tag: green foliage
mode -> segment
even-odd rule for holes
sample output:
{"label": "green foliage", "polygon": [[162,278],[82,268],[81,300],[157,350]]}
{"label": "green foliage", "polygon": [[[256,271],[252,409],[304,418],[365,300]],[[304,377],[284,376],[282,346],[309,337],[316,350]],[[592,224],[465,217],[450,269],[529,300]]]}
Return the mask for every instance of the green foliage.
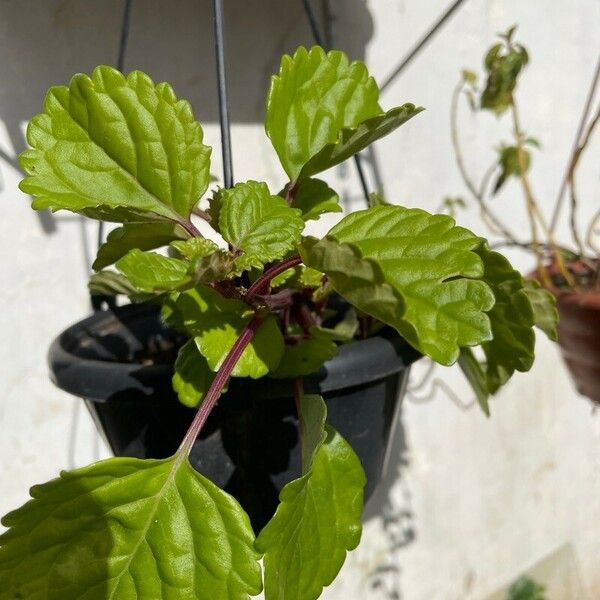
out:
{"label": "green foliage", "polygon": [[[350,214],[329,232],[328,239],[352,246],[354,253],[346,251],[344,260],[338,260],[333,276],[327,269],[326,259],[314,264],[307,263],[331,276],[333,287],[358,308],[396,328],[413,346],[442,364],[452,364],[458,357],[460,347],[478,344],[493,337],[487,313],[493,307],[494,297],[488,285],[480,280],[483,274],[483,263],[475,251],[482,241],[466,229],[456,226],[451,218],[445,215],[432,215],[419,209],[409,209],[398,206],[380,206]],[[355,262],[369,260],[372,279],[381,290],[388,288],[381,302],[373,297],[367,300],[371,306],[366,305],[362,297],[358,303],[347,295],[349,286],[351,292],[358,288],[351,279],[350,285],[340,281],[338,273],[342,272],[355,279]],[[339,257],[340,251],[334,250]]]}
{"label": "green foliage", "polygon": [[337,346],[333,341],[315,338],[313,339],[302,340],[295,344],[286,346],[285,351],[277,368],[272,374],[273,377],[282,378],[293,378],[306,375],[318,371],[321,366],[337,354]]}
{"label": "green foliage", "polygon": [[336,143],[341,129],[355,127],[364,121],[383,113],[378,101],[379,92],[374,79],[370,77],[364,64],[358,61],[350,62],[342,52],[334,51],[327,53],[319,47],[314,47],[309,51],[300,47],[293,56],[283,55],[278,75],[273,76],[267,102],[266,131],[290,180],[297,181],[305,164],[328,144]]}
{"label": "green foliage", "polygon": [[327,53],[319,47],[314,47],[309,51],[300,47],[292,57],[287,55],[282,58],[279,74],[273,77],[267,104],[266,131],[290,180],[294,182],[325,170],[341,162],[398,127],[422,110],[409,103],[384,113],[378,102],[379,91],[375,81],[370,77],[364,64],[359,61],[350,62],[342,52],[334,51]]}
{"label": "green foliage", "polygon": [[557,329],[559,318],[558,312],[556,308],[556,299],[553,294],[543,288],[538,281],[531,279],[524,280],[524,290],[528,297],[532,307],[534,316],[535,326],[545,333],[548,338],[553,341],[558,341],[558,331]]}
{"label": "green foliage", "polygon": [[233,189],[221,191],[221,205],[219,213],[219,229],[224,238],[237,250],[246,254],[246,265],[259,268],[267,263],[283,257],[299,242],[304,223],[299,210],[290,208],[282,197],[271,195],[266,184],[252,181],[235,185]]}
{"label": "green foliage", "polygon": [[106,241],[100,248],[93,264],[93,270],[99,270],[111,265],[124,256],[132,249],[136,249],[144,251],[151,250],[164,246],[176,240],[185,240],[189,235],[181,226],[166,222],[158,222],[154,223],[134,223],[124,225],[113,230],[109,233]]}
{"label": "green foliage", "polygon": [[189,407],[194,407],[200,404],[214,379],[215,373],[210,369],[206,360],[199,351],[194,338],[186,342],[179,352],[174,366],[175,372],[172,381],[173,388],[176,392],[181,403]]}
{"label": "green foliage", "polygon": [[171,242],[170,246],[176,250],[181,257],[191,261],[196,261],[199,259],[205,258],[215,253],[218,249],[217,245],[210,240],[200,237],[194,237],[186,240],[179,240]]}
{"label": "green foliage", "polygon": [[478,366],[473,356],[468,353],[463,353],[463,359],[460,364],[467,377],[472,384],[479,398],[482,386],[488,395],[496,393],[501,386],[506,383],[515,371],[527,372],[533,364],[535,344],[534,324],[534,312],[525,287],[525,283],[520,273],[513,269],[505,257],[483,246],[476,251],[482,258],[485,268],[483,279],[494,292],[495,302],[489,313],[492,329],[492,339],[481,344],[486,361]]}
{"label": "green foliage", "polygon": [[328,339],[340,342],[351,342],[355,337],[359,328],[359,321],[355,308],[350,308],[345,314],[342,320],[332,328],[318,327],[314,327],[310,332],[316,337],[322,339]]}
{"label": "green foliage", "polygon": [[132,458],[114,458],[71,472],[63,472],[59,478],[31,489],[32,500],[7,516],[2,521],[8,530],[0,536],[0,600],[64,600],[68,598],[112,598],[119,600],[135,598],[219,600],[244,600],[260,592],[262,585],[258,553],[253,549],[254,535],[247,516],[235,500],[193,469],[182,454],[164,460],[143,460]]}
{"label": "green foliage", "polygon": [[117,261],[116,267],[129,281],[137,290],[148,293],[169,291],[188,287],[192,282],[192,278],[188,273],[188,263],[182,260],[168,257],[152,252],[144,252],[134,249],[129,251],[126,255]]}
{"label": "green foliage", "polygon": [[299,177],[307,177],[328,169],[346,160],[379,139],[387,135],[424,110],[423,108],[407,103],[399,107],[394,108],[384,113],[363,121],[355,127],[350,127],[340,130],[337,141],[327,144],[305,164]]}
{"label": "green foliage", "polygon": [[108,270],[104,270],[92,275],[88,283],[88,288],[91,295],[104,295],[109,296],[121,294],[129,296],[133,300],[139,293],[123,274]]}
{"label": "green foliage", "polygon": [[544,586],[539,584],[532,579],[526,576],[523,576],[513,583],[509,589],[506,600],[547,600]]}
{"label": "green foliage", "polygon": [[514,44],[512,40],[515,28],[511,28],[506,34],[502,35],[503,42],[493,45],[488,51],[484,60],[484,65],[487,72],[487,80],[481,96],[480,104],[482,109],[490,110],[499,115],[505,112],[512,104],[512,95],[517,83],[519,74],[528,62],[528,54],[525,48],[519,44]]}
{"label": "green foliage", "polygon": [[318,179],[308,178],[300,181],[294,195],[293,206],[301,210],[303,221],[318,220],[323,213],[342,212],[342,208],[339,203],[339,196],[323,181]]}
{"label": "green foliage", "polygon": [[[323,425],[324,403],[319,397],[305,396],[302,400],[303,437],[312,440],[305,444],[303,469],[304,475],[285,486],[280,493],[280,504],[274,517],[261,532],[256,541],[256,548],[264,554],[265,590],[266,600],[286,600],[290,598],[314,600],[320,596],[323,588],[331,583],[343,564],[347,551],[356,548],[360,539],[363,490],[366,480],[360,461],[346,441],[330,427]],[[321,409],[314,405],[321,403]]]}
{"label": "green foliage", "polygon": [[36,209],[68,210],[107,221],[128,222],[167,220],[178,222],[189,218],[190,212],[208,186],[210,148],[204,145],[202,127],[194,119],[189,102],[177,99],[171,87],[165,83],[155,85],[147,75],[139,71],[132,72],[127,77],[107,65],[95,68],[91,78],[83,74],[75,75],[68,86],[53,87],[49,90],[44,103],[44,112],[31,120],[27,132],[27,140],[32,149],[24,152],[20,158],[23,169],[29,174],[19,185],[23,191],[36,197],[32,205]]}
{"label": "green foliage", "polygon": [[[326,406],[319,396],[298,397],[303,476],[283,487],[277,512],[255,542],[246,514],[234,500],[190,467],[186,455],[231,376],[301,378],[312,373],[337,354],[338,345],[391,324],[415,347],[444,365],[459,359],[486,411],[488,397],[514,372],[532,365],[534,322],[551,337],[556,335],[556,312],[550,296],[518,276],[506,260],[449,217],[396,206],[374,193],[368,209],[344,217],[323,240],[302,237],[305,222],[341,209],[338,196],[325,182],[311,177],[357,153],[422,110],[409,103],[385,112],[378,103],[379,90],[362,62],[350,62],[342,52],[300,48],[292,57],[286,55],[272,83],[267,105],[266,130],[289,178],[278,197],[263,182],[249,181],[212,191],[207,212],[196,207],[209,184],[209,148],[187,102],[177,99],[168,84],[155,84],[143,73],[122,74],[109,67],[98,67],[91,76],[76,75],[69,86],[50,89],[42,114],[33,118],[27,131],[31,148],[20,157],[28,175],[20,187],[34,196],[33,207],[70,210],[90,217],[125,223],[109,234],[96,259],[90,289],[99,294],[125,293],[133,300],[151,299],[161,306],[165,323],[191,336],[178,352],[172,384],[184,406],[202,406],[175,457],[164,460],[113,459],[76,471],[32,490],[33,500],[6,518],[7,532],[0,537],[0,600],[73,598],[244,599],[262,589],[258,552],[264,553],[266,600],[315,600],[336,576],[348,552],[358,544],[365,477],[359,459],[339,434],[325,424]],[[526,60],[510,34],[488,57],[487,99],[500,111],[516,79],[515,54]],[[219,245],[203,237],[192,221],[192,212],[220,235]],[[341,321],[329,302],[336,291],[351,304]],[[505,177],[515,174],[514,151],[499,156]],[[487,358],[482,366],[469,346],[480,345]],[[475,77],[465,72],[465,83],[475,93]],[[444,205],[451,212],[461,205],[458,199]]]}
{"label": "green foliage", "polygon": [[[183,292],[177,295],[170,305],[177,317],[171,319],[171,323],[177,324],[194,337],[198,350],[207,361],[211,370],[218,371],[227,354],[240,334],[253,318],[254,313],[247,304],[237,299],[224,297],[214,289],[204,286],[199,287]],[[274,316],[268,316],[263,322],[252,341],[244,351],[232,372],[232,376],[259,378],[276,369],[283,355],[284,349],[283,339]]]}
{"label": "green foliage", "polygon": [[[521,175],[521,164],[519,156],[519,149],[515,146],[501,146],[498,151],[498,164],[500,171],[493,188],[493,193],[496,194],[502,187],[509,177],[513,176],[517,177]],[[524,172],[529,170],[531,162],[531,157],[530,152],[523,148],[522,153]]]}

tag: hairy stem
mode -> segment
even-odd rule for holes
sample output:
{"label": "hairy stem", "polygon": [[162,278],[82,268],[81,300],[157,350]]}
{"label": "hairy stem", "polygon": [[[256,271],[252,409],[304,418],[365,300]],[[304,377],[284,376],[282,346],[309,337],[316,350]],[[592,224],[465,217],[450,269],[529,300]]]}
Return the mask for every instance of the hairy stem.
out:
{"label": "hairy stem", "polygon": [[260,317],[255,316],[242,331],[224,360],[196,414],[178,450],[183,455],[189,455],[195,441],[202,428],[220,396],[223,389],[229,379],[230,375],[245,349],[253,339],[262,322]]}
{"label": "hairy stem", "polygon": [[485,192],[489,180],[495,169],[488,169],[478,190],[478,188],[468,174],[460,146],[458,127],[458,100],[463,88],[463,82],[461,81],[454,90],[451,103],[451,137],[455,158],[460,175],[465,185],[479,206],[482,219],[488,228],[494,233],[498,233],[502,235],[508,240],[514,243],[517,243],[515,236],[486,205],[485,196]]}
{"label": "hairy stem", "polygon": [[245,299],[248,303],[257,295],[264,292],[273,278],[287,270],[301,264],[302,260],[299,255],[294,255],[272,266],[252,284],[246,293]]}

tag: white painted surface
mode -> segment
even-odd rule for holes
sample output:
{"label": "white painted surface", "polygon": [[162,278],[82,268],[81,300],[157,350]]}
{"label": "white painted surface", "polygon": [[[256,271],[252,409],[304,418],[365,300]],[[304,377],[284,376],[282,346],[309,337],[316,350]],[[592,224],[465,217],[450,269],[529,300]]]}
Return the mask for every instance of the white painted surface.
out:
{"label": "white painted surface", "polygon": [[[556,591],[552,599],[600,598],[600,416],[573,389],[555,347],[541,339],[536,365],[530,374],[516,377],[493,405],[493,418],[487,421],[475,410],[463,412],[441,392],[426,404],[406,402],[401,421],[407,448],[395,448],[390,473],[366,511],[368,518],[361,547],[351,555],[338,582],[322,596],[328,599],[401,597],[410,600],[483,599],[559,548],[569,546],[573,567],[570,575],[586,592]],[[85,237],[92,246],[95,229],[68,215],[54,216],[52,233],[46,233],[16,186],[20,176],[10,163],[23,148],[22,125],[39,108],[44,90],[51,84],[66,82],[72,73],[115,60],[121,4],[115,0],[0,0],[0,193],[4,210],[0,225],[1,272],[0,355],[0,513],[22,504],[29,485],[53,477],[59,469],[87,463],[97,455],[106,456],[83,410],[76,414],[77,401],[55,389],[46,377],[45,353],[50,340],[62,328],[87,314]],[[389,196],[394,202],[434,209],[445,194],[465,194],[452,159],[448,127],[449,98],[460,68],[477,66],[494,33],[518,21],[519,35],[533,56],[519,95],[524,128],[542,141],[543,151],[534,158],[533,186],[546,210],[555,197],[600,42],[600,3],[596,0],[575,0],[567,5],[557,0],[469,0],[428,48],[382,96],[384,107],[411,100],[427,107],[428,111],[376,146]],[[232,65],[232,103],[236,178],[267,179],[275,188],[283,179],[259,123],[267,76],[276,66],[278,54],[310,39],[297,2],[228,0],[229,58]],[[170,79],[180,95],[191,99],[211,144],[218,145],[208,1],[135,1],[127,68],[141,67],[158,79]],[[367,61],[376,77],[384,78],[407,49],[443,9],[446,2],[389,1],[333,0],[339,45]],[[492,146],[509,135],[504,123],[487,116],[475,122],[464,113],[464,141],[470,168],[480,173],[492,158]],[[598,207],[598,153],[600,142],[596,140],[581,168],[580,187],[584,215]],[[517,185],[509,184],[497,207],[525,233]],[[329,175],[353,206],[358,206],[359,194],[351,164]],[[471,397],[457,369],[438,369],[436,373],[467,403]],[[474,209],[461,215],[461,222],[483,232]],[[213,172],[220,173],[219,149],[215,148]],[[527,257],[516,256],[519,265],[528,269]]]}

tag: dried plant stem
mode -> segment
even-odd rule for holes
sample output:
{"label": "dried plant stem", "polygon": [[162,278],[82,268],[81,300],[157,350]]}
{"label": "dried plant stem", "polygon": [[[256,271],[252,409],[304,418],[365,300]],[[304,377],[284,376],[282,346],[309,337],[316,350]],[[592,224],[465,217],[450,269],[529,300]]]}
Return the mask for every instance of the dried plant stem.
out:
{"label": "dried plant stem", "polygon": [[493,233],[501,235],[511,242],[517,245],[521,245],[514,235],[489,208],[486,203],[485,194],[491,177],[496,169],[495,164],[487,171],[483,178],[479,188],[475,184],[469,175],[466,168],[460,145],[458,129],[458,100],[463,88],[462,80],[456,87],[452,96],[451,109],[451,136],[456,162],[462,179],[465,185],[473,197],[478,203],[482,219],[486,225]]}
{"label": "dried plant stem", "polygon": [[513,123],[513,133],[515,140],[519,165],[519,176],[526,201],[527,210],[529,218],[532,238],[532,245],[536,256],[538,273],[545,287],[553,287],[545,264],[542,250],[539,241],[537,227],[539,225],[553,253],[558,269],[570,287],[575,287],[575,281],[566,268],[560,249],[556,243],[554,236],[545,219],[533,194],[529,180],[523,144],[523,134],[520,126],[518,109],[513,96],[511,104],[511,112]]}

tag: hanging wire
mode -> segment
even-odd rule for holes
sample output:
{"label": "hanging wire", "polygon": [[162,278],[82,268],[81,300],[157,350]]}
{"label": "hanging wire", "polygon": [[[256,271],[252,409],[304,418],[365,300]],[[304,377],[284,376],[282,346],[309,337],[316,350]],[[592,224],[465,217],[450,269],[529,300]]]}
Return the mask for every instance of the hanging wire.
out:
{"label": "hanging wire", "polygon": [[419,54],[432,38],[465,0],[457,0],[448,7],[438,20],[413,48],[408,53],[400,62],[398,65],[382,84],[379,91],[383,92],[387,88],[415,57]]}
{"label": "hanging wire", "polygon": [[[124,68],[125,59],[129,36],[131,9],[133,0],[125,0],[124,5],[119,46],[117,61],[117,69],[122,72]],[[104,243],[104,222],[100,221],[98,225],[97,238],[97,243],[98,249]]]}
{"label": "hanging wire", "polygon": [[[302,0],[303,7],[315,42],[327,50],[329,50],[328,46],[321,31],[313,8],[310,0]],[[355,154],[353,157],[360,182],[367,205],[369,205],[369,189],[364,169],[359,154]]]}
{"label": "hanging wire", "polygon": [[233,187],[233,173],[230,120],[227,87],[225,52],[223,0],[214,0],[213,4],[214,8],[214,25],[215,43],[216,61],[218,85],[219,117],[220,121],[224,187],[229,188]]}

